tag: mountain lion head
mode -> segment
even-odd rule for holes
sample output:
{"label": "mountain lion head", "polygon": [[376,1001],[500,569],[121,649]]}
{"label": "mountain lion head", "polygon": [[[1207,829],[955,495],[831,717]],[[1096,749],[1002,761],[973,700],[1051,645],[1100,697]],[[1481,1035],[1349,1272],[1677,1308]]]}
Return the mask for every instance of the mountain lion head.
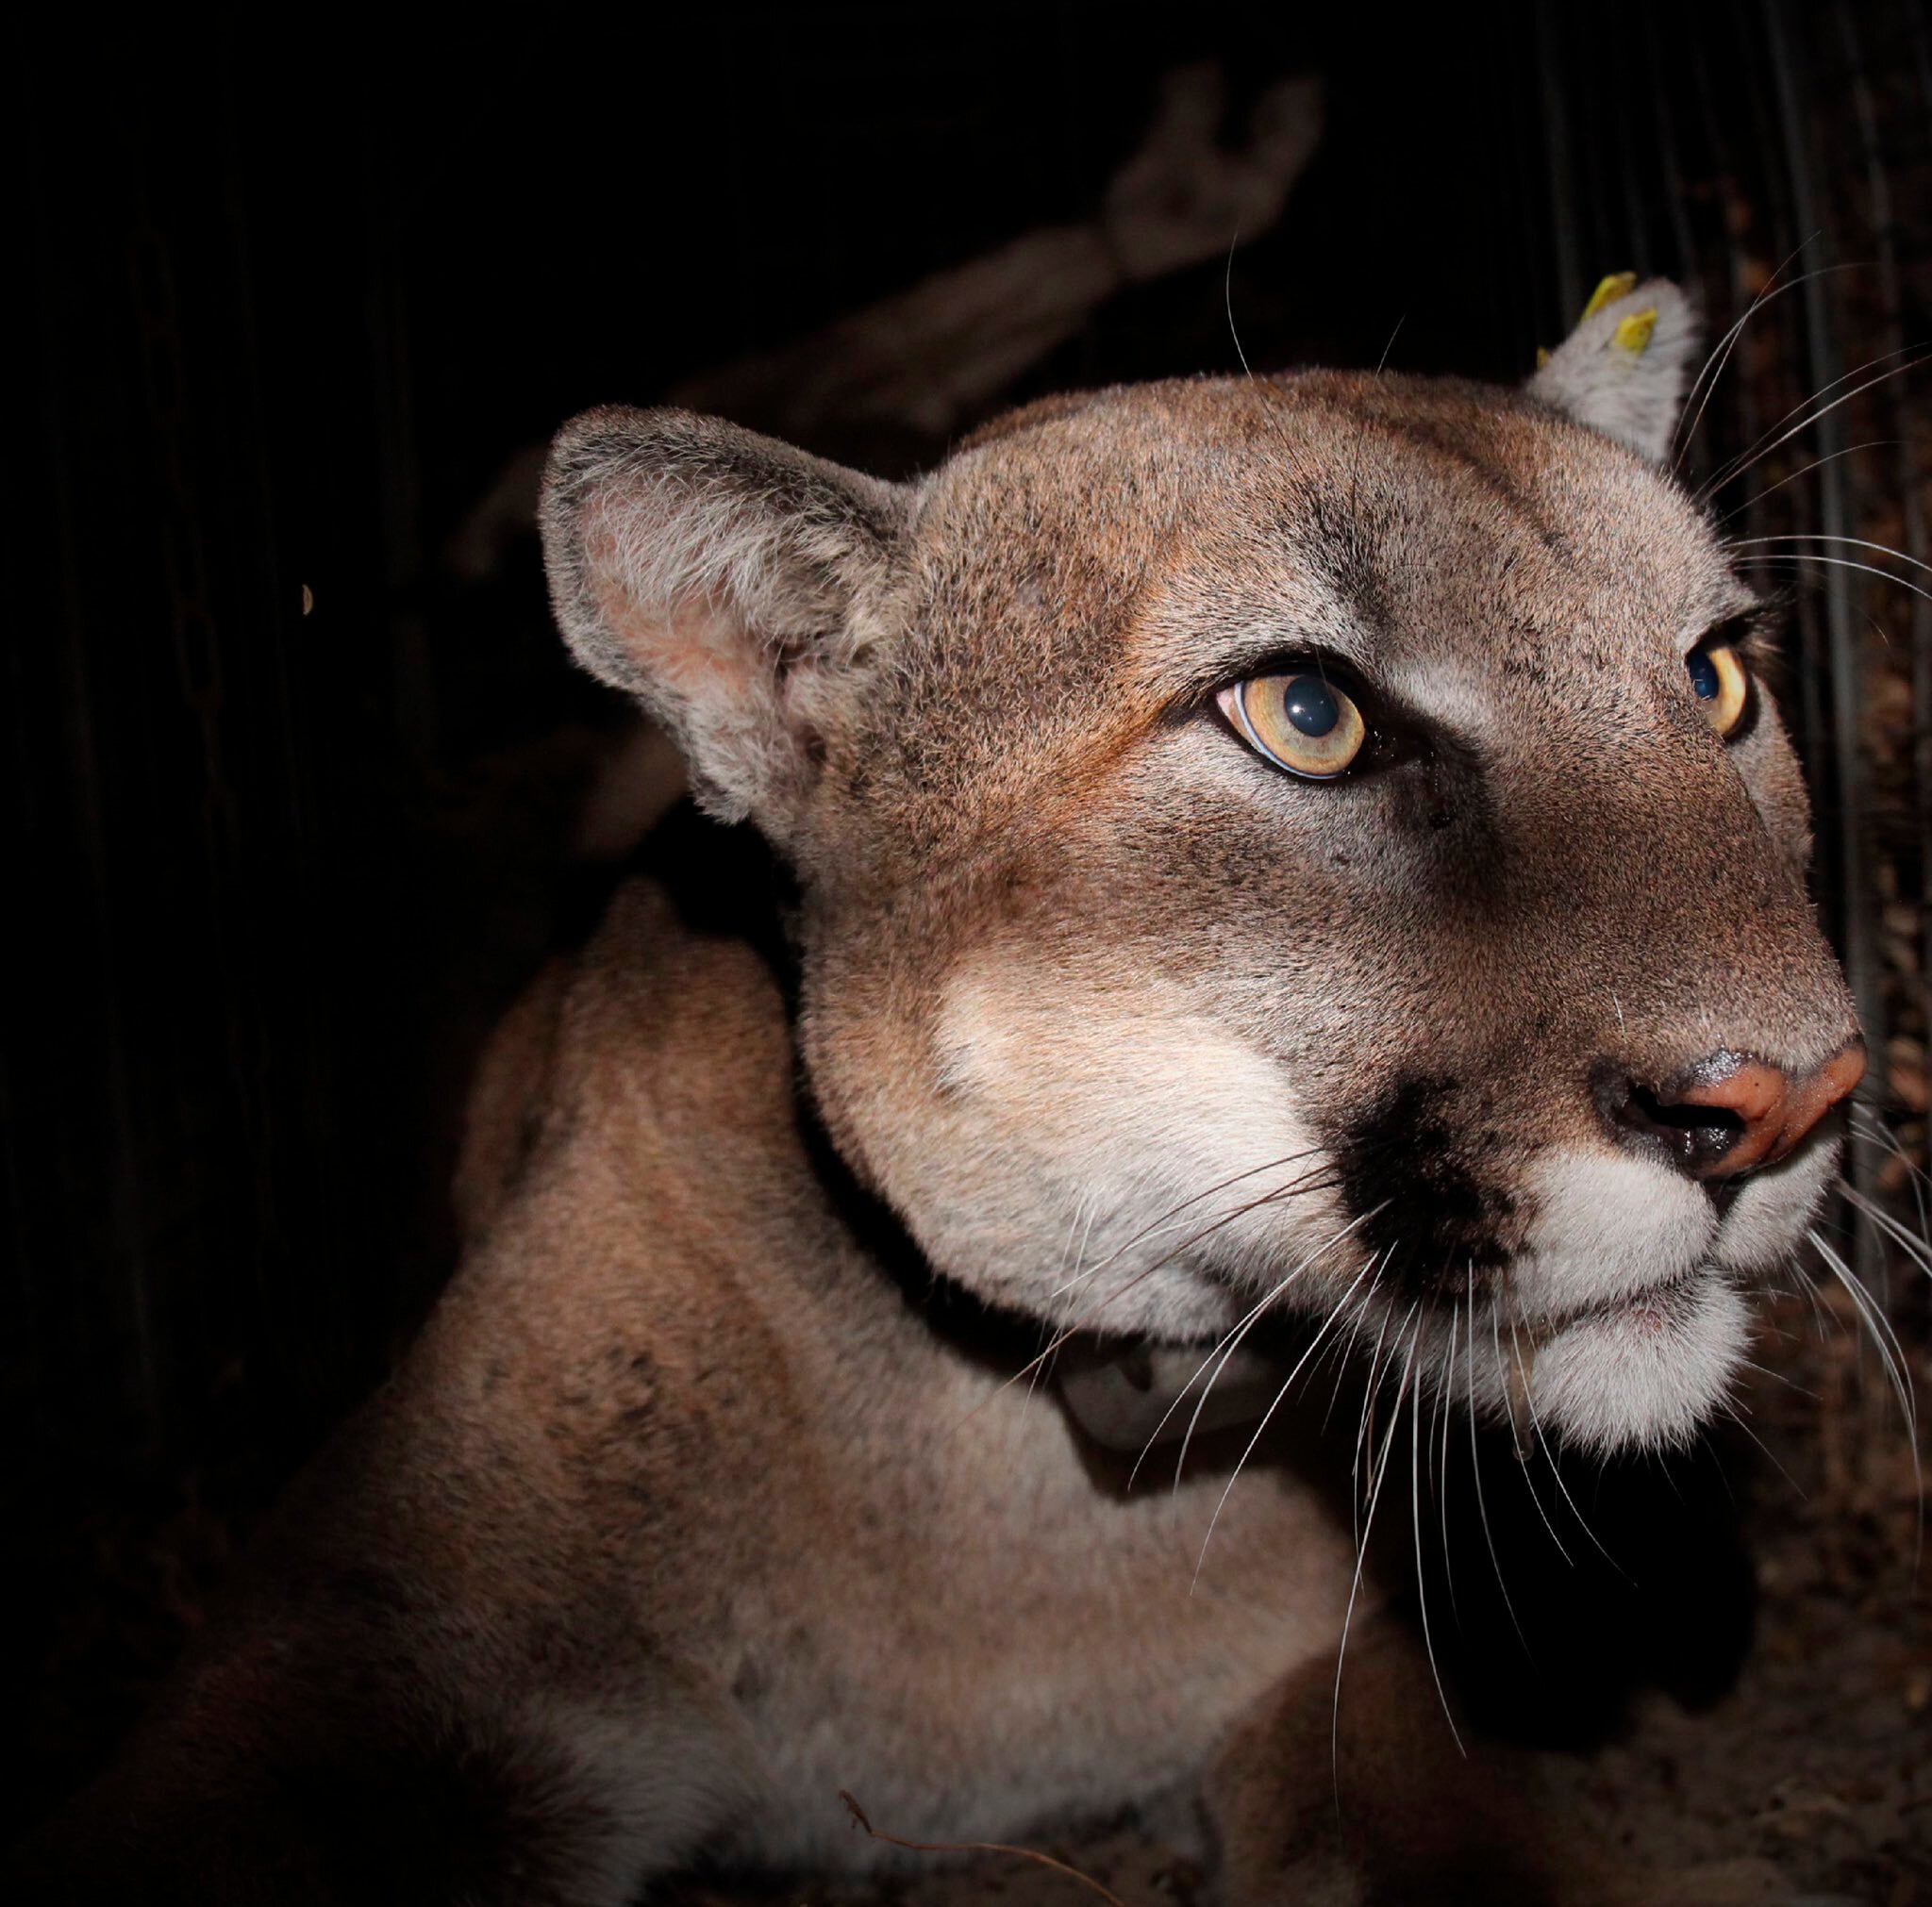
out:
{"label": "mountain lion head", "polygon": [[679,739],[705,804],[759,826],[797,874],[801,1063],[838,1150],[900,1216],[936,1269],[989,1300],[1061,1326],[1174,1341],[1215,1339],[1267,1311],[1393,1347],[1426,1385],[1497,1411],[1524,1397],[1541,1428],[1598,1449],[1682,1437],[1721,1398],[1745,1349],[1752,1287],[1794,1250],[1833,1173],[1827,1115],[1864,1064],[1846,988],[1807,899],[1807,810],[1800,771],[1762,672],[1771,632],[1709,519],[1665,465],[1694,333],[1682,294],[1653,282],[1600,305],[1526,389],[1325,372],[1127,387],[1041,403],[987,428],[917,483],[876,482],[722,423],[671,411],[593,410],[558,437],[545,486],[545,545],[559,622],[584,663],[639,698]]}

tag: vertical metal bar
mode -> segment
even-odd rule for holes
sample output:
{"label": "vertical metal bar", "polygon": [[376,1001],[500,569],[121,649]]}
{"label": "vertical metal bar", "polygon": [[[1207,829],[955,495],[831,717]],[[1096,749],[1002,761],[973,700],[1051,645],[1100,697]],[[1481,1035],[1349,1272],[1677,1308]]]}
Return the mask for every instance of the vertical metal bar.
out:
{"label": "vertical metal bar", "polygon": [[[1735,144],[1740,196],[1747,179],[1755,200],[1765,207],[1771,237],[1770,256],[1790,273],[1808,270],[1816,260],[1813,229],[1797,226],[1784,171],[1772,158],[1782,147],[1775,116],[1766,111],[1758,62],[1754,54],[1765,38],[1752,27],[1765,10],[1762,0],[1737,6],[1737,56],[1725,79],[1734,90],[1740,75],[1750,119],[1743,138]],[[1797,664],[1794,716],[1814,804],[1824,807],[1829,763],[1824,666],[1815,597],[1799,591],[1794,607]],[[1769,323],[1781,341],[1774,359],[1781,367],[1798,357],[1803,331],[1802,309],[1787,295],[1753,323]],[[1837,891],[1837,835],[1821,830],[1817,853],[1820,884],[1828,891]],[[1769,409],[1780,417],[1800,396],[1774,383]],[[1746,521],[1756,529],[1760,511],[1747,505]],[[1742,440],[1747,446],[1759,441],[1755,430]],[[1748,307],[1751,290],[1746,287],[1740,312]],[[1750,389],[1748,367],[1742,384]]]}
{"label": "vertical metal bar", "polygon": [[1642,32],[1648,82],[1643,89],[1651,104],[1654,129],[1676,257],[1674,267],[1679,278],[1687,278],[1704,291],[1704,274],[1690,215],[1684,171],[1661,77],[1672,69],[1660,46],[1657,18],[1647,9],[1639,9],[1638,18]]}
{"label": "vertical metal bar", "polygon": [[362,100],[362,179],[370,236],[366,301],[371,368],[375,391],[392,658],[393,708],[399,733],[419,772],[436,758],[440,727],[434,668],[420,597],[424,571],[421,489],[408,327],[404,210],[389,114],[391,102],[379,74],[366,79]]}
{"label": "vertical metal bar", "polygon": [[[1913,757],[1922,880],[1919,891],[1920,959],[1925,1052],[1932,1058],[1932,604],[1914,596],[1912,678],[1915,748]],[[1902,442],[1900,458],[1908,553],[1919,560],[1927,560],[1924,487],[1926,473],[1919,465],[1919,440],[1912,428],[1903,393],[1899,400]],[[1928,40],[1923,13],[1915,7],[1907,10],[1919,89],[1927,122],[1932,122],[1932,40]]]}
{"label": "vertical metal bar", "polygon": [[[1874,96],[1852,9],[1840,5],[1837,16],[1846,50],[1854,108],[1860,135],[1876,250],[1886,352],[1895,355],[1905,346],[1903,286],[1898,257],[1896,217],[1890,178],[1885,166]],[[1920,867],[1921,927],[1932,933],[1932,603],[1918,592],[1907,597],[1911,634],[1913,726],[1911,808],[1917,820],[1916,844]],[[1927,562],[1927,527],[1917,461],[1918,434],[1906,381],[1897,376],[1887,385],[1896,421],[1896,477],[1906,554],[1920,565]],[[1927,1036],[1932,1038],[1932,970],[1922,961],[1920,977]],[[1924,951],[1932,959],[1932,938]]]}
{"label": "vertical metal bar", "polygon": [[1557,10],[1540,6],[1534,17],[1542,120],[1544,124],[1549,200],[1558,293],[1562,307],[1556,336],[1561,337],[1574,321],[1585,301],[1584,275],[1574,227],[1574,172],[1570,132],[1562,92],[1561,76],[1555,38]]}
{"label": "vertical metal bar", "polygon": [[[96,690],[86,612],[75,584],[82,572],[85,516],[65,427],[67,351],[51,274],[43,270],[28,274],[36,290],[42,431],[58,546],[53,556],[58,574],[73,804],[86,865],[91,942],[99,963],[99,1031],[106,1066],[102,1085],[113,1153],[105,1164],[116,1259],[110,1270],[122,1286],[132,1348],[132,1390],[143,1437],[152,1442],[161,1435],[161,1381],[154,1325],[154,1268],[144,1200],[134,1076],[128,1058],[128,990],[122,977],[123,933],[115,904],[117,888],[96,733]],[[30,199],[41,225],[32,253],[44,260],[57,257],[47,192],[37,188]]]}
{"label": "vertical metal bar", "polygon": [[[1857,1013],[1875,1049],[1883,1049],[1885,1030],[1872,910],[1874,888],[1870,852],[1870,773],[1859,731],[1862,680],[1850,571],[1835,564],[1826,567],[1824,587],[1829,655],[1834,788],[1837,809],[1842,957]],[[1771,0],[1766,8],[1766,33],[1794,213],[1803,231],[1824,230],[1830,214],[1814,190],[1804,109],[1794,80],[1788,0]],[[1824,460],[1815,473],[1822,531],[1827,538],[1849,536],[1842,409],[1828,410],[1815,424],[1815,454]],[[1840,378],[1824,276],[1813,275],[1803,285],[1807,372],[1815,390],[1823,390]],[[1854,1132],[1848,1146],[1852,1183],[1869,1196],[1874,1175],[1874,1143]],[[1861,1273],[1874,1273],[1883,1262],[1874,1230],[1859,1213],[1855,1225]]]}

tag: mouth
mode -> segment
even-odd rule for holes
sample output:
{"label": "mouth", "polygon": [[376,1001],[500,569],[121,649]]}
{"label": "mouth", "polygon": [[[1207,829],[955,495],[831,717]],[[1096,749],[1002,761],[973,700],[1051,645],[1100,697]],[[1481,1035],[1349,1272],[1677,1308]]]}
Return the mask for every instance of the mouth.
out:
{"label": "mouth", "polygon": [[1593,1301],[1556,1318],[1545,1318],[1527,1322],[1524,1330],[1528,1344],[1541,1351],[1574,1330],[1606,1325],[1657,1337],[1669,1332],[1694,1301],[1696,1287],[1708,1279],[1724,1277],[1715,1265],[1700,1262],[1639,1289]]}
{"label": "mouth", "polygon": [[1528,1334],[1519,1369],[1510,1373],[1504,1404],[1522,1439],[1523,1419],[1602,1455],[1625,1448],[1680,1444],[1691,1438],[1726,1395],[1749,1336],[1749,1316],[1744,1296],[1719,1266],[1702,1262],[1635,1291],[1601,1300],[1553,1319],[1541,1320]]}
{"label": "mouth", "polygon": [[1687,1443],[1725,1403],[1752,1339],[1754,1298],[1790,1256],[1824,1190],[1836,1147],[1813,1144],[1775,1169],[1745,1176],[1723,1207],[1705,1196],[1706,1186],[1630,1162],[1583,1157],[1557,1159],[1535,1186],[1533,1246],[1510,1264],[1491,1300],[1503,1338],[1492,1374],[1469,1376],[1470,1387],[1524,1439],[1525,1427],[1599,1453]]}

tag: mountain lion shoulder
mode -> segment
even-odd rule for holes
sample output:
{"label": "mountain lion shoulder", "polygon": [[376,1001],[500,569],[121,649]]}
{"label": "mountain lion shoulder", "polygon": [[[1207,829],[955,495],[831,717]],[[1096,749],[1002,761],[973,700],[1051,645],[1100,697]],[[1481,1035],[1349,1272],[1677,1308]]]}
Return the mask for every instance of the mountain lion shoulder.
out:
{"label": "mountain lion shoulder", "polygon": [[[464,1201],[475,1238],[406,1365],[291,1493],[217,1628],[115,1767],[36,1850],[48,1899],[619,1904],[691,1863],[795,1874],[896,1858],[851,1830],[841,1788],[904,1837],[1006,1841],[1138,1805],[1198,1806],[1230,1901],[1435,1898],[1663,1899],[1663,1885],[1580,1857],[1497,1758],[1450,1749],[1428,1680],[1362,1572],[1306,1376],[1342,1346],[1374,1366],[1387,1426],[1450,1405],[1601,1452],[1684,1440],[1723,1400],[1745,1352],[1754,1289],[1793,1252],[1835,1169],[1832,1111],[1864,1065],[1847,992],[1805,894],[1808,819],[1799,769],[1759,672],[1767,614],[1665,462],[1695,329],[1674,287],[1615,287],[1525,389],[1330,372],[1166,383],[1058,398],[993,423],[916,483],[877,482],[720,422],[672,411],[594,410],[558,436],[544,489],[543,536],[558,620],[579,658],[667,727],[710,815],[753,824],[786,873],[783,936],[740,935],[648,881],[623,889],[593,943],[518,1008],[484,1070]],[[1330,1746],[1335,1650],[1352,1625],[1347,1734]],[[1152,1440],[1180,1452],[1154,1488],[1126,1454]],[[739,860],[721,848],[711,901],[731,901]],[[1257,1326],[1291,1361],[1251,1358]]]}

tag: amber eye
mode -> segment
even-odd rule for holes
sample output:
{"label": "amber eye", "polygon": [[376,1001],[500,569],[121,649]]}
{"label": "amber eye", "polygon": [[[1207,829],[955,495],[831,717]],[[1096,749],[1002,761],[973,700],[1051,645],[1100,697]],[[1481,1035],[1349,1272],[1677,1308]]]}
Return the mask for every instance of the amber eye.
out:
{"label": "amber eye", "polygon": [[1721,737],[1727,737],[1737,728],[1745,711],[1750,679],[1736,649],[1725,643],[1693,649],[1687,657],[1687,668],[1693,691],[1708,724]]}
{"label": "amber eye", "polygon": [[1353,764],[1367,739],[1367,726],[1356,701],[1322,673],[1313,670],[1255,677],[1220,691],[1218,702],[1224,715],[1248,742],[1268,760],[1300,777],[1323,780],[1338,777]]}

